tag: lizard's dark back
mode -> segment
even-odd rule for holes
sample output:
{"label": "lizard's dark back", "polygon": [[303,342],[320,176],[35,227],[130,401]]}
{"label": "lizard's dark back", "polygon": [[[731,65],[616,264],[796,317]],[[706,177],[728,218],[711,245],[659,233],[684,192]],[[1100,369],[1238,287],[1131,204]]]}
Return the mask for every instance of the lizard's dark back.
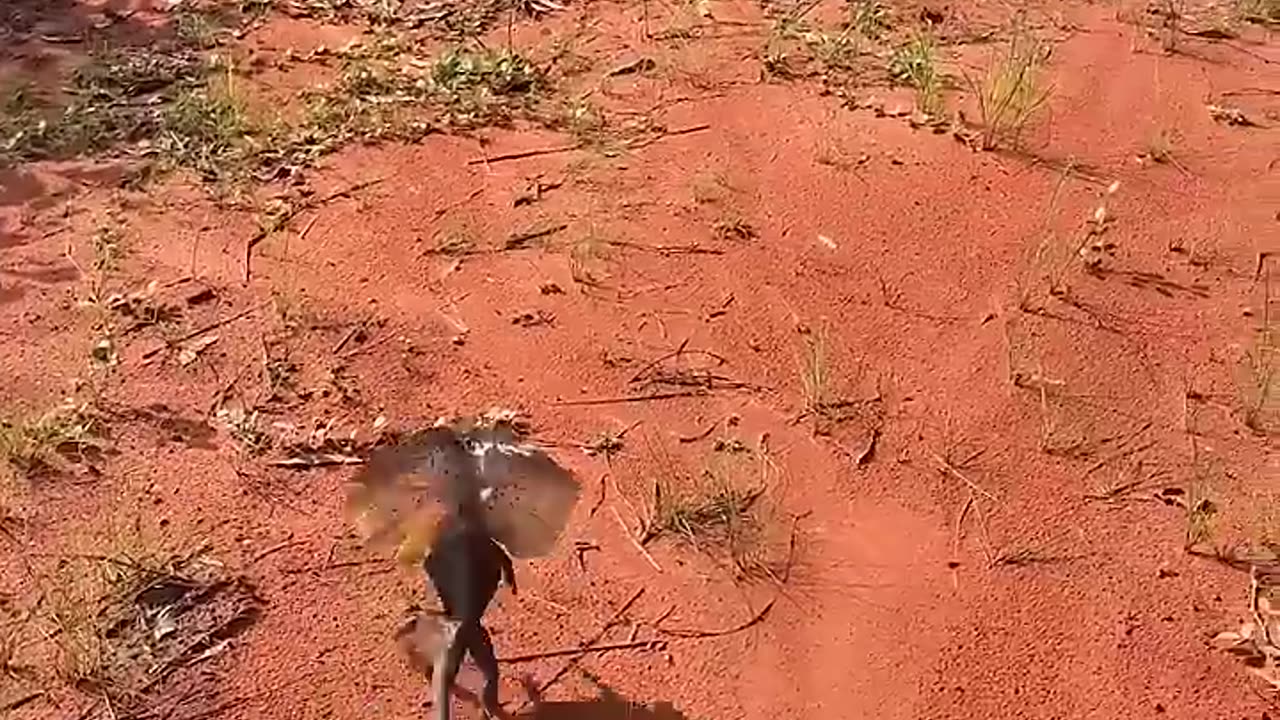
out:
{"label": "lizard's dark back", "polygon": [[439,596],[447,615],[456,620],[479,621],[501,582],[505,551],[488,535],[481,523],[465,520],[454,515],[445,519],[436,540],[424,562],[424,568]]}

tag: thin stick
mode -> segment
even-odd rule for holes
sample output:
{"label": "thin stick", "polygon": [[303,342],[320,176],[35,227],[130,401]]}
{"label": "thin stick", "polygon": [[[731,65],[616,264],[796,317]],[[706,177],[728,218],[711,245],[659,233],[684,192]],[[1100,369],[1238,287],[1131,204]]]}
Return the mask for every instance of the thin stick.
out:
{"label": "thin stick", "polygon": [[665,132],[650,138],[628,142],[625,146],[629,149],[638,149],[646,147],[664,139],[708,130],[712,127],[710,124],[703,123],[696,125]]}
{"label": "thin stick", "polygon": [[621,499],[622,503],[626,506],[630,514],[637,519],[638,526],[645,529],[648,523],[644,516],[638,513],[628,497],[621,489],[618,485],[616,478],[611,471],[605,475],[605,480],[612,482],[614,494]]}
{"label": "thin stick", "polygon": [[952,553],[953,557],[958,555],[960,540],[964,521],[973,505],[975,500],[973,493],[970,493],[957,518],[955,529],[953,534]]}
{"label": "thin stick", "polygon": [[568,225],[564,223],[541,229],[517,233],[512,234],[506,241],[503,249],[508,251],[512,250],[523,249],[529,242],[547,237],[567,229]]}
{"label": "thin stick", "polygon": [[640,396],[622,396],[576,400],[558,401],[551,404],[555,406],[588,406],[642,402],[678,398],[703,396],[704,392],[688,391],[672,391]]}
{"label": "thin stick", "polygon": [[485,188],[482,186],[474,189],[466,198],[438,209],[434,213],[435,219],[438,219],[452,210],[459,208],[483,194]]}
{"label": "thin stick", "polygon": [[686,435],[677,436],[678,442],[685,444],[701,441],[711,435],[719,425],[719,419],[711,423],[706,429],[694,435]]}
{"label": "thin stick", "polygon": [[265,558],[275,553],[288,548],[305,544],[305,540],[291,540],[274,545],[265,549],[251,558],[249,564],[255,564]]}
{"label": "thin stick", "polygon": [[166,350],[170,350],[182,343],[247,316],[266,307],[270,303],[261,303],[226,318],[209,324],[173,340],[166,341],[164,346],[149,350],[142,355],[142,359],[146,360]]}
{"label": "thin stick", "polygon": [[197,234],[193,243],[192,244],[192,249],[189,262],[189,271],[188,275],[194,277],[197,263],[197,258],[200,241],[200,235]]}
{"label": "thin stick", "polygon": [[1092,465],[1082,474],[1081,479],[1086,479],[1095,472],[1102,469],[1113,462],[1119,461],[1135,454],[1143,452],[1156,446],[1156,441],[1153,440],[1130,448],[1125,448],[1099,460]]}
{"label": "thin stick", "polygon": [[238,382],[248,373],[250,366],[246,364],[238,371],[236,375],[215,394],[211,400],[208,412],[208,414],[214,414],[225,400],[227,396]]}
{"label": "thin stick", "polygon": [[354,357],[374,349],[384,344],[396,336],[392,334],[384,333],[382,336],[370,341],[365,342],[352,348],[347,349],[337,356],[341,359],[346,360]]}
{"label": "thin stick", "polygon": [[988,567],[992,567],[994,562],[991,550],[991,545],[987,525],[986,517],[981,508],[980,504],[975,502],[973,508],[979,520],[979,528],[981,532],[982,546],[984,558],[987,563]]}
{"label": "thin stick", "polygon": [[776,602],[776,598],[770,600],[764,607],[748,620],[736,626],[727,629],[710,631],[702,630],[658,630],[670,636],[683,639],[700,639],[725,636],[744,631],[762,622],[772,610]]}
{"label": "thin stick", "polygon": [[600,485],[600,491],[598,499],[593,505],[589,512],[589,517],[594,517],[606,499],[607,489],[607,483],[608,477],[607,474],[601,476]]}
{"label": "thin stick", "polygon": [[338,465],[358,465],[366,462],[363,458],[336,453],[316,453],[269,461],[268,465],[278,467],[305,469]]}
{"label": "thin stick", "polygon": [[666,646],[667,641],[660,639],[649,639],[645,640],[635,640],[582,647],[564,648],[546,651],[529,653],[499,658],[498,663],[520,663],[549,658],[568,656],[581,656],[618,650],[642,648],[649,649],[658,649]]}
{"label": "thin stick", "polygon": [[341,351],[356,335],[366,327],[368,320],[363,320],[354,325],[340,340],[330,353],[335,355]]}
{"label": "thin stick", "polygon": [[305,240],[305,239],[318,220],[319,215],[315,215],[307,223],[299,235],[299,241]]}
{"label": "thin stick", "polygon": [[615,507],[608,508],[620,526],[625,536],[657,572],[662,572],[662,568],[651,555],[635,537],[628,528]]}
{"label": "thin stick", "polygon": [[16,710],[46,695],[44,690],[29,693],[23,696],[19,697],[0,706],[0,713],[7,713],[11,711]]}
{"label": "thin stick", "polygon": [[994,501],[998,501],[997,497],[973,481],[968,478],[956,468],[936,453],[932,453],[934,457],[940,464],[943,470],[965,483],[970,489]]}
{"label": "thin stick", "polygon": [[508,153],[500,155],[475,158],[467,161],[467,165],[479,165],[546,155],[562,153],[580,149],[582,144],[572,144]]}
{"label": "thin stick", "polygon": [[299,574],[309,572],[313,573],[348,568],[380,565],[384,565],[387,569],[391,569],[391,563],[385,559],[375,558],[376,559],[341,561],[329,563],[323,566],[315,567],[289,568],[281,571],[288,574]]}
{"label": "thin stick", "polygon": [[651,370],[667,360],[677,358],[684,353],[691,339],[686,337],[675,350],[664,355],[660,356],[644,366],[632,376],[629,382],[633,383],[638,381],[644,375]]}
{"label": "thin stick", "polygon": [[953,535],[951,572],[953,584],[953,589],[958,589],[958,571],[959,563],[958,559],[960,539],[964,521],[968,513],[974,502],[974,494],[970,492],[965,503],[957,518]]}
{"label": "thin stick", "polygon": [[568,614],[572,611],[562,604],[542,597],[530,592],[526,591],[521,593],[522,596],[528,597],[549,607],[559,614]]}

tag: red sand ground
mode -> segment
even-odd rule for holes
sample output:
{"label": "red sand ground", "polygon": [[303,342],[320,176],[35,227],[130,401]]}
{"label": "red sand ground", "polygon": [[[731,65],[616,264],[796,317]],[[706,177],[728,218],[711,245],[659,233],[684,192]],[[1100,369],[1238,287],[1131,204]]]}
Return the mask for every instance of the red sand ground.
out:
{"label": "red sand ground", "polygon": [[[288,471],[243,454],[209,411],[220,390],[249,402],[261,395],[264,342],[296,363],[307,398],[263,407],[266,421],[368,430],[380,414],[400,428],[497,405],[529,412],[537,435],[584,479],[584,499],[557,554],[518,566],[522,594],[502,594],[490,621],[501,655],[576,646],[641,588],[644,592],[608,640],[626,640],[631,623],[674,629],[730,629],[777,599],[764,621],[740,633],[587,657],[580,666],[630,701],[672,704],[683,718],[1266,718],[1275,705],[1237,661],[1206,642],[1244,616],[1247,575],[1186,552],[1187,513],[1152,497],[1170,487],[1211,497],[1218,543],[1276,537],[1277,437],[1249,431],[1242,422],[1238,367],[1264,314],[1265,252],[1278,250],[1280,194],[1280,50],[1264,36],[1224,43],[1188,37],[1169,55],[1110,4],[1048,3],[1032,12],[1039,34],[1054,41],[1051,102],[1025,138],[1031,156],[979,152],[896,118],[844,107],[814,81],[759,81],[764,16],[754,3],[711,1],[712,20],[654,1],[652,27],[697,20],[704,36],[673,43],[643,40],[641,5],[575,1],[563,14],[517,25],[514,42],[536,58],[578,27],[575,49],[595,70],[581,85],[615,115],[651,111],[670,129],[709,125],[612,158],[584,150],[485,164],[471,159],[566,143],[548,130],[485,130],[472,137],[433,135],[417,146],[350,147],[305,176],[320,195],[374,177],[383,183],[305,214],[255,249],[252,281],[243,284],[243,245],[256,228],[255,214],[218,205],[200,187],[177,179],[143,191],[111,190],[111,174],[62,162],[10,169],[0,179],[0,314],[3,407],[14,413],[49,408],[90,375],[91,328],[83,308],[91,231],[111,217],[123,224],[129,256],[116,288],[157,280],[175,302],[207,286],[217,300],[185,309],[190,329],[273,299],[277,302],[217,330],[218,340],[192,365],[141,361],[160,336],[123,338],[119,366],[93,376],[100,403],[112,412],[113,451],[92,474],[13,485],[1,588],[11,608],[32,607],[41,589],[28,564],[101,547],[115,528],[136,524],[169,547],[206,541],[212,555],[254,582],[267,603],[261,620],[221,654],[178,675],[161,718],[423,718],[425,691],[390,640],[407,605],[424,600],[420,575],[364,564],[340,513],[344,469]],[[635,529],[634,512],[616,491],[679,465],[695,473],[725,435],[754,445],[767,436],[774,494],[797,520],[797,562],[785,587],[735,585],[728,573],[675,542],[651,544],[656,570],[624,535],[614,511]],[[873,456],[857,464],[871,425],[853,422],[822,438],[800,416],[803,330],[828,332],[834,388],[845,398],[882,396],[883,426]],[[561,401],[626,395],[636,370],[682,343],[726,357],[722,373],[760,387],[671,400],[582,406]],[[1042,241],[1074,251],[1101,192],[1114,180],[1112,252],[1098,276],[1069,261],[1066,300],[1047,296],[1033,257]],[[265,56],[343,42],[350,32],[313,21],[273,19],[243,42]],[[538,247],[451,259],[428,253],[440,232],[464,232],[487,248],[530,226],[568,225]],[[619,718],[582,674],[571,672],[549,690],[544,718]],[[81,718],[90,699],[45,677],[12,682],[13,694],[46,689],[12,718]],[[943,36],[973,34],[1008,19],[999,2],[941,4]],[[573,280],[568,248],[588,235],[617,243],[595,268],[605,285],[591,291]],[[1265,127],[1240,129],[1213,121],[1205,103],[1247,87],[1271,92],[1228,96]],[[521,673],[545,682],[563,659],[506,666],[503,696],[518,707]],[[571,445],[637,424],[610,465]],[[1159,131],[1173,132],[1176,165],[1138,161]],[[660,59],[655,73],[604,78],[604,72],[642,54]],[[512,206],[531,178],[563,184],[532,205]],[[1130,480],[1143,484],[1120,502],[1099,502],[1085,495]],[[756,238],[718,238],[712,227],[724,219],[749,222]],[[367,341],[332,351],[356,321],[379,320]],[[972,71],[983,63],[985,46],[947,48]],[[555,319],[537,328],[512,324],[515,314],[544,311]],[[717,254],[662,254],[653,248],[692,244]],[[939,471],[939,456],[964,460],[963,478]],[[339,384],[359,392],[350,402],[317,390]],[[1069,176],[1053,201],[1066,159],[1089,171]],[[955,92],[947,102],[974,118],[973,101]],[[572,540],[599,544],[578,566]],[[913,23],[918,3],[902,3],[895,16]],[[285,331],[279,306],[301,318]]]}

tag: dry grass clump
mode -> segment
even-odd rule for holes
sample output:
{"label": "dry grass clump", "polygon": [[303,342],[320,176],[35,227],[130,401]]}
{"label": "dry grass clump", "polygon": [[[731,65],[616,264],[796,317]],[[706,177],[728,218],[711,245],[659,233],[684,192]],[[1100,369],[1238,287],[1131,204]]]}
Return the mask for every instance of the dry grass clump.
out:
{"label": "dry grass clump", "polygon": [[983,149],[990,150],[1000,146],[1015,147],[1019,142],[1024,128],[1045,105],[1052,91],[1044,86],[1042,76],[1044,63],[1048,56],[1048,51],[1044,44],[1016,27],[1003,51],[994,54],[981,81],[966,77],[970,87],[978,99],[982,128],[981,144]]}
{"label": "dry grass clump", "polygon": [[44,469],[55,468],[61,459],[82,456],[87,452],[105,448],[105,428],[100,415],[88,404],[68,399],[63,404],[35,418],[8,420],[0,420],[0,460],[21,474],[31,474]]}
{"label": "dry grass clump", "polygon": [[696,472],[677,471],[672,464],[651,483],[651,494],[646,504],[646,519],[640,541],[642,545],[667,537],[674,538],[731,570],[737,581],[780,581],[785,579],[791,560],[792,528],[779,504],[773,463],[766,454],[752,449],[737,439],[720,439],[703,466]]}

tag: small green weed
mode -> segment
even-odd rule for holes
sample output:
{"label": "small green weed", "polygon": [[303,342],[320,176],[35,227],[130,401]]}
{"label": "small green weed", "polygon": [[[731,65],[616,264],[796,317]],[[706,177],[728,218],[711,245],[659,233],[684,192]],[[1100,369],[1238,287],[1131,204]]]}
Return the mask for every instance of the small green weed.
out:
{"label": "small green weed", "polygon": [[861,36],[870,40],[879,40],[891,29],[891,18],[889,9],[883,4],[874,0],[855,0],[849,3],[849,26]]}
{"label": "small green weed", "polygon": [[34,97],[32,88],[27,85],[19,85],[5,91],[0,102],[0,167],[7,166],[24,159],[34,146],[38,144],[45,131],[44,120],[38,112],[38,104]]}
{"label": "small green weed", "polygon": [[184,3],[177,6],[173,12],[173,30],[176,37],[183,46],[201,50],[212,49],[220,44],[224,30],[222,20],[217,13],[203,8],[197,8]]}
{"label": "small green weed", "polygon": [[837,34],[821,32],[810,33],[805,36],[806,44],[811,54],[826,71],[855,71],[860,49],[858,38],[847,29]]}
{"label": "small green weed", "polygon": [[1264,282],[1263,307],[1262,318],[1251,347],[1246,352],[1239,365],[1237,373],[1243,409],[1243,418],[1245,425],[1256,433],[1267,434],[1280,431],[1280,373],[1277,369],[1277,361],[1280,351],[1276,343],[1277,330],[1269,306],[1274,302],[1270,290],[1270,256],[1264,256],[1264,270],[1267,274]]}
{"label": "small green weed", "polygon": [[426,82],[420,82],[366,58],[349,58],[343,63],[341,75],[333,88],[306,95],[307,117],[288,143],[293,148],[285,155],[293,155],[300,162],[335,149],[348,142],[357,140],[370,141],[387,140],[416,141],[432,130],[431,124],[422,118],[416,107],[427,99]]}
{"label": "small green weed", "polygon": [[43,469],[56,467],[59,458],[83,454],[90,450],[100,450],[105,447],[104,427],[100,416],[87,404],[69,401],[34,419],[0,421],[0,459],[19,473],[31,474]]}
{"label": "small green weed", "polygon": [[654,526],[649,530],[651,538],[666,533],[674,533],[695,544],[703,537],[715,532],[730,533],[746,524],[746,515],[764,490],[757,488],[739,488],[732,485],[724,475],[707,471],[703,473],[698,487],[686,492],[678,492],[673,487],[660,488],[655,503]]}
{"label": "small green weed", "polygon": [[1238,0],[1236,8],[1237,14],[1246,21],[1262,25],[1268,25],[1273,26],[1280,25],[1280,0]]}
{"label": "small green weed", "polygon": [[164,111],[155,143],[156,150],[167,163],[196,171],[203,179],[211,181],[226,179],[243,171],[251,161],[252,150],[246,143],[251,127],[241,106],[232,95],[230,89],[205,86],[183,90]]}
{"label": "small green weed", "polygon": [[68,91],[71,99],[62,107],[37,104],[29,93],[17,92],[9,99],[0,127],[7,137],[2,152],[10,160],[62,159],[108,152],[121,145],[141,146],[164,169],[179,167],[193,169],[206,179],[225,179],[247,166],[253,152],[245,142],[252,129],[234,95],[229,70],[225,84],[210,83],[209,67],[199,55],[185,49],[160,50],[129,48],[109,50],[95,55],[74,73]]}
{"label": "small green weed", "polygon": [[804,74],[803,66],[808,59],[801,51],[802,41],[807,29],[801,17],[792,11],[773,21],[763,49],[762,60],[764,72],[769,76],[784,79],[799,77]]}
{"label": "small green weed", "polygon": [[218,410],[217,416],[234,440],[236,440],[246,452],[252,455],[258,455],[271,448],[272,439],[261,426],[258,410],[247,411],[239,407],[225,407]]}
{"label": "small green weed", "polygon": [[774,20],[762,55],[765,74],[782,79],[793,79],[813,74],[812,64],[816,62],[824,73],[840,74],[855,71],[863,37],[857,29],[853,18],[838,31],[829,31],[813,27],[803,19],[805,11],[789,13]]}
{"label": "small green weed", "polygon": [[472,126],[505,122],[518,110],[528,108],[538,93],[546,88],[547,80],[541,71],[522,55],[506,50],[470,50],[456,49],[447,53],[436,62],[431,73],[430,86],[433,96],[443,103],[446,116],[451,125]]}
{"label": "small green weed", "polygon": [[575,242],[570,249],[569,256],[569,263],[572,280],[580,284],[591,287],[602,285],[608,275],[602,267],[609,257],[609,244],[601,237],[593,233],[588,233]]}
{"label": "small green weed", "polygon": [[800,369],[804,412],[818,417],[825,415],[835,401],[835,397],[832,384],[827,332],[824,327],[808,332],[804,338],[804,345],[800,363]]}
{"label": "small green weed", "polygon": [[618,143],[609,135],[609,123],[603,111],[597,106],[585,99],[579,98],[567,102],[551,120],[548,124],[550,127],[562,129],[570,135],[582,146],[602,150],[613,150]]}
{"label": "small green weed", "polygon": [[776,579],[776,559],[768,542],[772,517],[765,506],[766,486],[764,481],[743,481],[743,459],[730,455],[715,455],[697,476],[664,477],[654,484],[651,516],[640,542],[647,543],[664,536],[674,536],[717,561],[727,561],[739,580]]}
{"label": "small green weed", "polygon": [[915,89],[917,106],[921,112],[931,116],[936,116],[942,112],[942,78],[937,66],[937,46],[932,36],[926,33],[919,33],[905,44],[895,49],[889,59],[888,72],[892,79]]}
{"label": "small green weed", "polygon": [[1040,75],[1048,52],[1041,42],[1016,29],[1002,53],[992,57],[981,84],[968,78],[969,86],[978,99],[983,132],[981,141],[983,149],[991,150],[1001,145],[1016,146],[1024,127],[1045,104],[1050,94],[1050,89],[1043,87]]}
{"label": "small green weed", "polygon": [[101,225],[92,236],[91,243],[93,254],[93,270],[98,274],[104,274],[116,271],[125,255],[124,238],[123,231],[119,225]]}

